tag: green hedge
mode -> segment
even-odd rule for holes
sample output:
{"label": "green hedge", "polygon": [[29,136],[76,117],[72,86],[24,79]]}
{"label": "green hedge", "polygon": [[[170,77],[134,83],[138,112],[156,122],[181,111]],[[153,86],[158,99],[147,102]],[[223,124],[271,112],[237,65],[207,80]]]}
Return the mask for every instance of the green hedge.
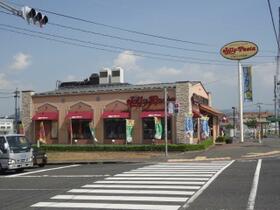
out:
{"label": "green hedge", "polygon": [[[49,145],[45,144],[40,146],[40,148],[46,151],[100,151],[165,151],[165,144],[155,145],[130,145],[132,144],[124,145],[106,145],[102,144],[92,145],[73,145],[57,144],[53,144]],[[203,150],[207,148],[213,144],[213,140],[212,139],[208,139],[199,144],[168,144],[168,151],[179,151],[181,152],[188,151]],[[36,144],[32,146],[36,147]]]}

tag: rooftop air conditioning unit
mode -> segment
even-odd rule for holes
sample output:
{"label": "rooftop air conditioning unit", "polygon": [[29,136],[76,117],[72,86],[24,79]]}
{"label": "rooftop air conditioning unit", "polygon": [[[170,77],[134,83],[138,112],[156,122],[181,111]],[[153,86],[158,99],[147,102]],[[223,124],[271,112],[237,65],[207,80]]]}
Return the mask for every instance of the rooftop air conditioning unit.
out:
{"label": "rooftop air conditioning unit", "polygon": [[111,72],[111,82],[114,83],[124,83],[124,70],[120,67],[116,67],[112,69]]}
{"label": "rooftop air conditioning unit", "polygon": [[99,73],[99,84],[107,84],[111,83],[111,69],[107,68],[103,68]]}

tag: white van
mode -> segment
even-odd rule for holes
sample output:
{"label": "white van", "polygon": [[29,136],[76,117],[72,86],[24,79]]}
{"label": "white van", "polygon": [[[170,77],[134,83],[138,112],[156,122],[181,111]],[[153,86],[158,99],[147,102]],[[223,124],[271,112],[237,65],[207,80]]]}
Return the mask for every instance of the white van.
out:
{"label": "white van", "polygon": [[23,135],[17,134],[9,134],[7,135],[0,135],[0,171],[10,170],[23,171],[25,167],[26,168],[33,167],[33,161],[32,154],[33,148],[32,150],[31,145],[27,138]]}

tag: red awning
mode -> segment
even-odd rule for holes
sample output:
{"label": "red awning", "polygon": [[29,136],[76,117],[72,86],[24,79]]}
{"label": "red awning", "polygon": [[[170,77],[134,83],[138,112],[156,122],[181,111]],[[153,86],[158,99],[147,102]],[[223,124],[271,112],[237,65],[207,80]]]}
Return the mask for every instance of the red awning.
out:
{"label": "red awning", "polygon": [[85,111],[83,112],[68,112],[67,116],[66,117],[66,118],[71,119],[89,119],[89,120],[93,119],[93,112],[89,112]]}
{"label": "red awning", "polygon": [[201,117],[201,112],[200,114],[199,110],[193,110],[195,109],[192,110],[193,116],[195,118],[197,118]]}
{"label": "red awning", "polygon": [[[145,111],[141,112],[140,116],[141,118],[152,117],[164,117],[165,115],[164,111]],[[167,114],[167,116],[170,116],[170,114]]]}
{"label": "red awning", "polygon": [[39,112],[35,114],[32,118],[32,120],[58,120],[58,112]]}
{"label": "red awning", "polygon": [[130,118],[130,113],[128,112],[103,112],[102,117],[105,118]]}

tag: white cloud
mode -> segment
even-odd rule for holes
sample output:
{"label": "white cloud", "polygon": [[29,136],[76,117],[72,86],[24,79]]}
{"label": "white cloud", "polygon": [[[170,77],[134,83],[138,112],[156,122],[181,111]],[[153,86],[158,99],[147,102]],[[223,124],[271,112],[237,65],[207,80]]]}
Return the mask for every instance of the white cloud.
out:
{"label": "white cloud", "polygon": [[16,54],[13,58],[13,62],[10,66],[9,65],[10,69],[15,70],[22,70],[28,67],[31,63],[31,56],[27,54],[21,53]]}
{"label": "white cloud", "polygon": [[65,81],[68,82],[72,81],[76,81],[81,80],[76,77],[77,76],[71,75],[67,75]]}
{"label": "white cloud", "polygon": [[5,88],[3,89],[8,88],[12,87],[11,86],[11,82],[7,79],[5,74],[4,73],[0,73],[0,88]]}
{"label": "white cloud", "polygon": [[118,66],[123,68],[125,71],[128,70],[132,70],[136,68],[138,68],[136,63],[139,59],[139,57],[135,56],[132,51],[125,51],[121,53],[120,53],[116,59],[114,61],[114,66]]}
{"label": "white cloud", "polygon": [[173,68],[161,67],[163,68],[161,68],[157,70],[156,69],[156,73],[160,76],[160,75],[165,76],[173,76],[180,75],[182,73],[181,70]]}

